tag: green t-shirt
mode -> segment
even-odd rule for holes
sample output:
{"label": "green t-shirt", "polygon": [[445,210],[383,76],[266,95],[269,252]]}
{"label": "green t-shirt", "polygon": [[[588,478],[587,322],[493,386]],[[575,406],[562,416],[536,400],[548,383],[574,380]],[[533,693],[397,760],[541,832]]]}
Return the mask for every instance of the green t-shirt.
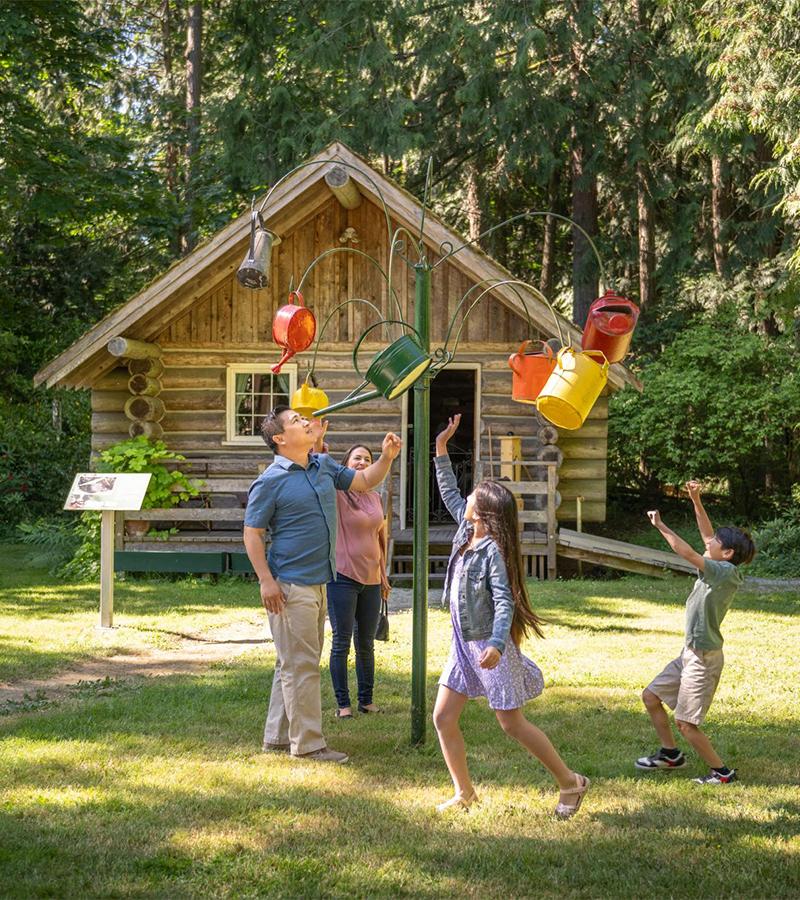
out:
{"label": "green t-shirt", "polygon": [[701,650],[714,650],[723,648],[723,640],[720,630],[720,626],[743,579],[737,567],[729,562],[704,559],[704,571],[700,573],[686,602],[686,617],[685,640],[686,646]]}

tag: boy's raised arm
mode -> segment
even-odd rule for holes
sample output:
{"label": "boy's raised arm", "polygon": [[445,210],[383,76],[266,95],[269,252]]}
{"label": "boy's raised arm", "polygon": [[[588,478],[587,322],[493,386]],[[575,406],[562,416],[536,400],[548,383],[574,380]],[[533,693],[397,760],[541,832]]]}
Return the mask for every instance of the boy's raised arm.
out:
{"label": "boy's raised arm", "polygon": [[714,535],[714,529],[710,520],[705,510],[700,497],[701,487],[699,482],[693,480],[686,483],[686,487],[693,505],[697,523],[700,534],[704,541],[709,541]]}
{"label": "boy's raised arm", "polygon": [[696,551],[684,540],[667,526],[662,522],[659,510],[651,510],[646,513],[652,525],[658,529],[661,534],[675,553],[695,566],[699,571],[703,572],[705,567],[705,561],[703,556]]}

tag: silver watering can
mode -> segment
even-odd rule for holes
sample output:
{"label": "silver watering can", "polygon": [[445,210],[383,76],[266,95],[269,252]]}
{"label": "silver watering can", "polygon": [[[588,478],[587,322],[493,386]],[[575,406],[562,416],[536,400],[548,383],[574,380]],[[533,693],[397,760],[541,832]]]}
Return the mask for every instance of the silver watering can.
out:
{"label": "silver watering can", "polygon": [[280,238],[274,233],[265,227],[260,211],[252,210],[251,229],[249,249],[237,272],[237,279],[243,286],[252,289],[261,289],[269,286],[272,248],[280,243]]}

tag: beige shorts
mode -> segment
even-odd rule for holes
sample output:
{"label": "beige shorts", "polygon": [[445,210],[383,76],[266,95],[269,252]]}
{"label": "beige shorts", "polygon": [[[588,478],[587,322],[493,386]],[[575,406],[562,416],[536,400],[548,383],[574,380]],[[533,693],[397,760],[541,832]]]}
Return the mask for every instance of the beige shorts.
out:
{"label": "beige shorts", "polygon": [[723,650],[698,650],[685,646],[680,656],[669,663],[660,674],[655,677],[646,688],[674,711],[675,719],[698,725],[702,723],[710,706],[719,682],[724,663]]}

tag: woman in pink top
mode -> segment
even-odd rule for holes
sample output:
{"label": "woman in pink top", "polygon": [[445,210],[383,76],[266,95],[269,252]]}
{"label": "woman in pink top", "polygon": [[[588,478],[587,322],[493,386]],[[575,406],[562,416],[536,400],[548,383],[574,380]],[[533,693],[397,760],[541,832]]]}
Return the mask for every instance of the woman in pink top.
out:
{"label": "woman in pink top", "polygon": [[[333,634],[330,658],[330,671],[337,702],[336,717],[349,718],[353,716],[348,686],[347,665],[351,641],[355,644],[358,691],[358,710],[366,714],[380,711],[373,701],[374,673],[374,638],[379,617],[382,596],[388,596],[389,586],[385,571],[386,541],[382,503],[378,492],[337,491],[338,529],[336,547],[336,578],[327,585],[328,612]],[[364,469],[373,463],[370,449],[356,444],[344,456],[343,465],[356,470]]]}

